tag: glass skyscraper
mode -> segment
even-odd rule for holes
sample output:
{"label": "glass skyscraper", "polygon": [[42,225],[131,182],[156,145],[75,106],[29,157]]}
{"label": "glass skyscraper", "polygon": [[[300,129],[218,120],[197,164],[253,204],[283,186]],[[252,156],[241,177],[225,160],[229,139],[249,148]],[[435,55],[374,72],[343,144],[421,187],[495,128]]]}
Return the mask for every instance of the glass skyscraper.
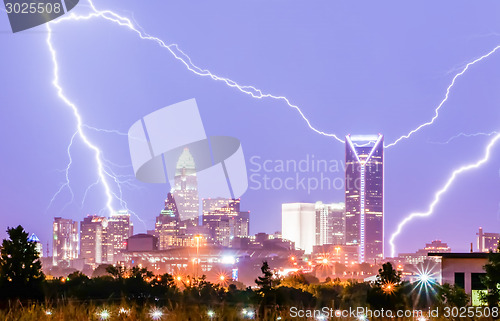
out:
{"label": "glass skyscraper", "polygon": [[230,246],[232,240],[236,237],[247,237],[249,233],[249,212],[244,212],[240,211],[240,199],[234,199],[216,198],[214,199],[203,199],[203,225],[208,228],[210,238],[213,243],[224,246]]}
{"label": "glass skyscraper", "polygon": [[333,244],[338,245],[345,245],[345,203],[337,203],[325,204],[320,201],[315,203],[316,215],[316,241],[315,245]]}
{"label": "glass skyscraper", "polygon": [[79,250],[79,244],[78,223],[70,219],[66,219],[59,217],[55,217],[53,224],[53,265],[56,266],[63,262],[65,266],[69,266],[71,261],[78,258]]}
{"label": "glass skyscraper", "polygon": [[383,229],[384,225],[383,218],[383,185],[384,177],[383,172],[384,168],[383,163],[383,135],[356,136],[346,135],[346,153],[345,194],[346,216],[346,245],[359,245],[359,262],[380,262],[383,258],[383,240],[384,236]]}

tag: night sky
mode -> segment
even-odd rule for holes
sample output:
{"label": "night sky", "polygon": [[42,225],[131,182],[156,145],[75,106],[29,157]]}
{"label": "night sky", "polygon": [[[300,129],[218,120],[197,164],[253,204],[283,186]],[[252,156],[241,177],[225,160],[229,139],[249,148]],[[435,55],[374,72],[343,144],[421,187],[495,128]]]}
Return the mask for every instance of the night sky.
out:
{"label": "night sky", "polygon": [[[199,66],[244,85],[253,85],[268,93],[285,96],[298,105],[317,129],[342,136],[349,134],[384,134],[387,145],[431,118],[452,79],[466,64],[500,44],[500,4],[496,1],[383,1],[167,1],[95,1],[98,9],[110,9],[133,19],[146,32],[178,45]],[[258,171],[256,163],[310,159],[343,162],[345,149],[342,143],[311,131],[297,112],[279,100],[255,99],[223,84],[191,73],[165,49],[105,20],[95,20],[54,24],[53,41],[59,57],[61,82],[68,97],[77,104],[85,125],[124,132],[138,119],[162,107],[196,97],[207,135],[225,135],[240,138],[249,173],[283,179],[296,176],[295,172]],[[65,188],[49,208],[50,199],[65,181],[64,169],[68,161],[67,146],[75,130],[75,122],[70,110],[59,100],[52,84],[52,62],[46,42],[47,28],[43,26],[12,35],[6,13],[0,10],[0,138],[0,237],[4,237],[7,226],[23,225],[29,232],[35,232],[44,244],[51,239],[53,216],[61,216],[79,221],[87,214],[99,213],[105,202],[101,187],[91,189],[82,205],[85,189],[97,179],[93,156],[77,138],[71,150],[73,160],[70,176],[74,197]],[[438,144],[457,134],[500,131],[500,51],[469,69],[455,84],[435,123],[385,151],[385,237],[387,241],[401,218],[415,211],[425,211],[437,190],[444,184],[454,168],[480,159],[491,136],[460,137],[447,144]],[[436,238],[447,242],[454,251],[467,251],[480,225],[488,232],[500,232],[500,146],[496,147],[488,164],[460,177],[444,197],[432,217],[413,221],[397,240],[398,252],[413,252]],[[102,150],[104,157],[116,165],[112,168],[128,182],[123,188],[124,201],[145,223],[133,218],[136,233],[152,229],[170,186],[141,183],[134,180],[126,136],[87,130],[88,135]],[[309,192],[301,188],[273,190],[258,189],[250,180],[249,190],[242,196],[242,209],[251,211],[251,233],[276,231],[281,229],[281,204],[287,202],[338,202],[344,199],[343,189],[322,188]],[[338,171],[323,172],[323,176],[340,179],[344,176],[341,166]],[[87,1],[82,0],[75,12],[88,13]],[[321,178],[321,172],[300,173],[301,176]]]}

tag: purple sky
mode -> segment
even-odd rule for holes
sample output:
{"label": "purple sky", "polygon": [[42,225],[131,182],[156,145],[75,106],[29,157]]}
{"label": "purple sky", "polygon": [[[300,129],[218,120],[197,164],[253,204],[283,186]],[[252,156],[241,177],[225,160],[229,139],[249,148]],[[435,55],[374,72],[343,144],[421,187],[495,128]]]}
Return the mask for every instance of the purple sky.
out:
{"label": "purple sky", "polygon": [[[134,19],[147,32],[180,46],[197,65],[246,85],[253,85],[267,92],[285,96],[298,105],[317,129],[341,135],[383,133],[388,144],[432,117],[454,75],[468,62],[488,52],[500,43],[499,3],[495,1],[472,2],[468,1],[413,2],[283,1],[143,1],[95,1],[99,9],[111,9]],[[134,33],[102,20],[54,25],[54,43],[59,55],[61,81],[68,96],[79,106],[84,122],[91,126],[126,132],[135,121],[154,110],[190,98],[196,98],[208,135],[228,135],[241,139],[249,171],[256,168],[249,160],[256,155],[263,160],[299,160],[307,158],[344,161],[344,145],[310,130],[297,112],[278,100],[254,99],[209,78],[201,78],[191,73],[165,50],[152,43],[139,40]],[[17,34],[11,34],[6,14],[0,10],[0,120],[1,153],[0,163],[0,236],[4,237],[6,227],[21,224],[45,243],[51,239],[51,226],[54,215],[78,220],[105,207],[101,188],[92,189],[82,207],[82,200],[86,187],[97,179],[93,166],[93,156],[77,139],[72,149],[73,165],[70,174],[75,198],[71,205],[68,190],[64,190],[48,210],[49,201],[65,179],[63,171],[68,161],[66,148],[75,129],[71,112],[58,98],[52,84],[52,68],[44,26]],[[385,233],[387,241],[400,219],[412,212],[427,210],[435,192],[444,184],[454,168],[481,158],[489,137],[458,138],[447,145],[437,144],[461,132],[470,133],[500,131],[499,52],[472,67],[456,83],[436,123],[385,152]],[[479,226],[490,232],[499,232],[500,177],[499,172],[500,150],[498,146],[486,165],[459,178],[440,203],[432,217],[416,221],[407,227],[397,241],[399,252],[415,251],[435,238],[450,243],[453,250],[467,251]],[[273,232],[281,228],[281,202],[343,202],[343,190],[325,189],[308,193],[303,190],[248,190],[242,198],[242,209],[251,211],[251,232]],[[133,181],[134,188],[124,187],[124,198],[151,230],[169,189],[168,185],[152,185]],[[124,167],[114,168],[122,175],[132,175],[127,137],[88,131],[107,159]],[[273,173],[267,175],[284,179],[296,173]],[[145,231],[145,226],[134,217],[135,231]],[[76,12],[88,11],[83,0]],[[344,176],[340,173],[323,173],[333,178]]]}

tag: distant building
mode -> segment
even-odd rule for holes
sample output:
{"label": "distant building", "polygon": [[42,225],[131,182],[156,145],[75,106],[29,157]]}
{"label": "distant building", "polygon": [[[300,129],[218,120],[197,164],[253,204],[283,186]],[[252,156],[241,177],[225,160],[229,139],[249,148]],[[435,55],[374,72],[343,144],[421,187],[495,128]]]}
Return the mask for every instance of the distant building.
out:
{"label": "distant building", "polygon": [[154,234],[159,240],[159,249],[165,249],[169,248],[173,246],[177,246],[178,242],[179,228],[179,221],[178,216],[175,215],[175,212],[168,210],[162,210],[160,214],[156,219]]}
{"label": "distant building", "polygon": [[[430,243],[427,243],[423,249],[420,249],[414,253],[399,253],[399,259],[404,263],[411,264],[415,264],[424,262],[424,261],[429,259],[428,253],[451,253],[451,248],[445,243],[440,240],[435,240]],[[437,258],[435,256],[431,258]]]}
{"label": "distant building", "polygon": [[[261,233],[254,234],[256,235],[245,237],[237,237],[233,239],[230,246],[234,249],[248,250],[249,249],[282,250],[294,251],[295,248],[294,243],[290,241],[281,238],[281,234],[277,233],[273,234]],[[301,251],[296,251],[294,252],[301,253]]]}
{"label": "distant building", "polygon": [[383,192],[384,188],[383,143],[383,136],[379,134],[366,136],[346,136],[346,145],[345,197],[346,213],[346,245],[359,245],[359,262],[372,262],[382,260],[384,251],[383,244],[384,237],[383,228],[383,207],[384,203]]}
{"label": "distant building", "polygon": [[427,243],[424,249],[419,250],[419,252],[434,253],[449,253],[453,250],[449,247],[447,243],[444,243],[440,240],[435,240],[430,243]]}
{"label": "distant building", "polygon": [[127,243],[126,251],[130,252],[141,251],[154,251],[158,250],[158,240],[155,236],[147,234],[137,234],[128,238]]}
{"label": "distant building", "polygon": [[339,263],[345,265],[350,265],[358,263],[359,257],[358,250],[358,246],[354,245],[339,245],[327,244],[325,245],[318,245],[314,246],[313,255],[313,260],[317,261],[319,265],[320,264],[326,264]]}
{"label": "distant building", "polygon": [[129,237],[133,235],[133,225],[130,219],[130,214],[126,211],[118,211],[118,212],[111,214],[108,220],[107,225],[104,231],[103,236],[103,241],[105,244],[105,248],[103,248],[103,253],[105,253],[105,258],[103,258],[103,262],[105,262],[113,264],[117,261],[120,251],[126,248],[126,241]]}
{"label": "distant building", "polygon": [[42,244],[39,239],[33,232],[30,237],[28,239],[29,242],[31,242],[35,243],[35,247],[40,257],[44,256],[43,255],[43,249]]}
{"label": "distant building", "polygon": [[[261,268],[263,260],[268,261],[272,268],[281,266],[288,263],[291,256],[300,256],[301,254],[296,251],[290,250],[286,248],[274,248],[269,250],[265,248],[253,248],[244,250],[211,245],[200,247],[177,247],[165,250],[148,251],[134,250],[130,249],[124,253],[125,261],[125,266],[130,267],[139,265],[147,268],[156,274],[169,273],[175,278],[180,277],[200,275],[218,275],[223,271],[231,271],[236,268],[239,269],[239,280],[249,285],[253,283],[257,275],[261,274]],[[129,240],[129,244],[134,244],[134,242]]]}
{"label": "distant building", "polygon": [[103,252],[103,241],[105,238],[106,229],[108,222],[106,218],[94,215],[85,217],[80,223],[80,241],[81,249],[80,256],[84,261],[84,263],[95,267],[96,265],[107,262],[107,251]]}
{"label": "distant building", "polygon": [[240,211],[240,199],[234,199],[216,198],[214,199],[203,199],[203,226],[208,228],[210,240],[212,243],[224,246],[230,246],[233,239],[239,237],[247,237],[249,233],[249,212],[244,212]]}
{"label": "distant building", "polygon": [[500,239],[500,233],[484,233],[482,227],[479,227],[479,232],[475,235],[479,236],[477,238],[477,243],[478,251],[481,252],[498,252],[498,247]]}
{"label": "distant building", "polygon": [[52,259],[52,264],[55,266],[63,264],[68,267],[72,260],[78,259],[79,249],[79,245],[78,222],[72,220],[59,217],[55,217],[53,224],[53,246],[52,250],[53,254]]}
{"label": "distant building", "polygon": [[295,248],[298,249],[304,250],[307,255],[311,253],[316,242],[316,209],[314,203],[286,203],[282,205],[282,238],[295,243]]}
{"label": "distant building", "polygon": [[336,244],[341,245],[345,244],[345,203],[339,203],[325,204],[321,202],[316,202],[315,206],[316,212],[316,240],[315,245],[332,244]]}

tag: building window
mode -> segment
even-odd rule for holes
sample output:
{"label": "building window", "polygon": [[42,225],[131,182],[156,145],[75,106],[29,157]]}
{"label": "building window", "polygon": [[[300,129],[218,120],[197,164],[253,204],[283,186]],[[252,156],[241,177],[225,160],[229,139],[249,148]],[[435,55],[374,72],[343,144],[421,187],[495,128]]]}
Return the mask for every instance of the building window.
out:
{"label": "building window", "polygon": [[465,273],[461,272],[455,272],[454,278],[454,282],[455,286],[461,287],[463,290],[465,287]]}
{"label": "building window", "polygon": [[486,287],[482,282],[482,278],[487,274],[483,273],[471,273],[471,290],[485,290],[486,288]]}

